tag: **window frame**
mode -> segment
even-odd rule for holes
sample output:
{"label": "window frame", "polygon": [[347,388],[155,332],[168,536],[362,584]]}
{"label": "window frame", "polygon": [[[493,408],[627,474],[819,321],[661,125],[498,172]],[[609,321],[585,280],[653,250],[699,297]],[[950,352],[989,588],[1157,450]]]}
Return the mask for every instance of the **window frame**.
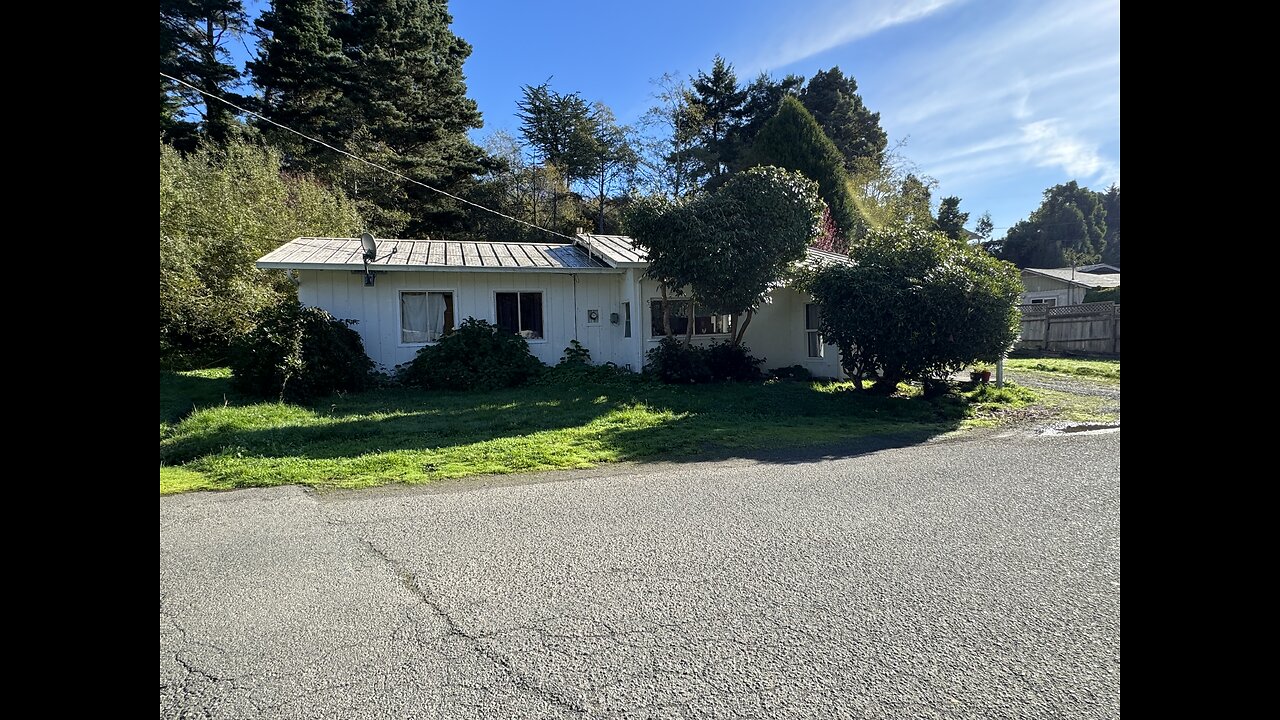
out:
{"label": "window frame", "polygon": [[631,301],[624,301],[621,303],[621,307],[623,318],[623,338],[632,338],[632,324]]}
{"label": "window frame", "polygon": [[1056,307],[1057,297],[1041,297],[1039,298],[1030,298],[1029,304],[1034,305],[1044,305],[1050,307]]}
{"label": "window frame", "polygon": [[[545,288],[538,287],[520,288],[498,288],[491,291],[492,322],[496,327],[498,323],[497,295],[514,293],[518,295],[536,293],[542,295],[541,307],[543,331],[543,337],[538,339],[530,338],[524,338],[527,343],[534,344],[546,343],[551,333],[548,321],[550,315],[547,311],[547,292]],[[520,321],[520,301],[517,297],[517,320]]]}
{"label": "window frame", "polygon": [[404,334],[403,302],[401,297],[403,293],[432,293],[451,294],[453,301],[454,324],[449,330],[456,330],[458,326],[459,309],[458,304],[458,292],[456,288],[430,288],[424,289],[413,287],[397,288],[395,296],[396,301],[397,331],[398,347],[405,348],[419,348],[436,344],[440,340],[417,343],[408,343],[403,341]]}
{"label": "window frame", "polygon": [[[668,302],[688,302],[693,304],[694,311],[691,317],[695,322],[695,330],[692,337],[697,338],[731,338],[734,333],[734,327],[738,321],[736,315],[729,315],[730,322],[729,331],[722,333],[697,333],[696,328],[697,306],[690,298],[668,298]],[[647,342],[660,342],[667,335],[654,335],[655,320],[660,323],[661,315],[654,316],[653,304],[662,302],[662,297],[653,297],[646,304],[650,318],[649,317]],[[673,335],[673,337],[685,337],[682,333]]]}
{"label": "window frame", "polygon": [[[817,313],[821,314],[821,303],[807,302],[804,305],[804,317],[805,337],[806,355],[809,360],[821,360],[825,358],[825,343],[821,335],[820,324],[820,319],[818,320],[817,327],[809,328],[809,308],[813,307],[817,308]],[[811,335],[816,336],[817,355],[812,354]]]}

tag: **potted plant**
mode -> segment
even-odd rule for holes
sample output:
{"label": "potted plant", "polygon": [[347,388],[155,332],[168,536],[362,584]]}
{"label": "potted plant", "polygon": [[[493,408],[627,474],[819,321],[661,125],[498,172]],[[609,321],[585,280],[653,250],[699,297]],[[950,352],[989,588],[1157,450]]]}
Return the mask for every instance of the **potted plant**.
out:
{"label": "potted plant", "polygon": [[985,365],[975,365],[974,369],[970,373],[971,382],[977,383],[988,384],[991,377],[991,369]]}

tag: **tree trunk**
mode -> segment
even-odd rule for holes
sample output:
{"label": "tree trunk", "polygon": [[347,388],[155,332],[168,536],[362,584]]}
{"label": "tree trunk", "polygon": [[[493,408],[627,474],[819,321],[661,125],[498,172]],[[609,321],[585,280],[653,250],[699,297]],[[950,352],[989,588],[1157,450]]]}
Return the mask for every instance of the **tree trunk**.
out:
{"label": "tree trunk", "polygon": [[735,349],[740,345],[745,332],[751,321],[754,315],[754,309],[748,309],[745,315],[745,318],[740,327],[736,329],[735,335],[732,344]]}
{"label": "tree trunk", "polygon": [[605,202],[605,169],[602,164],[599,180],[598,191],[599,189],[598,199],[597,232],[601,234],[605,232],[604,220]]}
{"label": "tree trunk", "polygon": [[672,333],[670,318],[670,306],[666,284],[660,285],[662,300],[662,317],[664,333],[664,337],[671,337]]}

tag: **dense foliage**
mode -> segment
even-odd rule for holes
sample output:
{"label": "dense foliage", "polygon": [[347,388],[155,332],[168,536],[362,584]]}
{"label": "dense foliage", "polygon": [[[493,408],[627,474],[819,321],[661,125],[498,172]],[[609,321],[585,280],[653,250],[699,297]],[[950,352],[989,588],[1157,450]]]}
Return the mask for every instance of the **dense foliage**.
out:
{"label": "dense foliage", "polygon": [[546,386],[577,387],[589,384],[602,385],[632,385],[643,378],[640,375],[610,362],[593,364],[589,349],[576,340],[572,340],[570,346],[566,347],[560,361],[554,366],[547,369],[535,380],[534,384]]}
{"label": "dense foliage", "polygon": [[186,364],[219,360],[234,340],[249,330],[254,313],[295,296],[295,287],[280,271],[258,271],[252,263],[285,239],[301,236],[347,236],[358,232],[362,223],[352,203],[342,195],[303,176],[281,174],[279,153],[241,141],[233,141],[219,149],[205,147],[183,156],[162,143],[160,149],[160,348],[162,363]]}
{"label": "dense foliage", "polygon": [[405,384],[429,389],[458,390],[490,389],[522,385],[539,376],[546,367],[530,353],[526,339],[481,320],[467,317],[456,330],[440,339],[437,343],[423,347],[409,364],[400,367],[398,377]]}
{"label": "dense foliage", "polygon": [[887,144],[887,135],[880,125],[880,113],[872,112],[864,105],[854,78],[843,74],[839,67],[833,67],[829,70],[820,70],[810,80],[800,95],[801,102],[817,121],[845,159],[847,171],[855,173],[868,166],[878,166],[883,163]]}
{"label": "dense foliage", "polygon": [[366,354],[359,334],[351,328],[355,321],[336,319],[324,310],[303,306],[294,299],[258,312],[254,329],[234,343],[230,359],[235,389],[248,394],[291,401],[303,401],[341,391],[359,391],[369,387],[373,363]]}
{"label": "dense foliage", "polygon": [[782,99],[779,111],[765,124],[758,134],[749,156],[749,164],[754,165],[776,166],[796,171],[817,183],[820,195],[826,203],[838,230],[845,240],[860,235],[861,225],[854,200],[850,195],[850,179],[844,168],[844,158],[813,117],[796,98],[788,96]]}
{"label": "dense foliage", "polygon": [[995,362],[1013,343],[1020,327],[1017,306],[1022,288],[1018,271],[1012,265],[995,259],[979,248],[952,240],[939,232],[917,228],[901,227],[872,232],[866,245],[855,254],[856,264],[825,267],[808,279],[807,287],[822,308],[821,327],[823,337],[840,348],[844,369],[858,381],[873,374],[880,376],[877,391],[890,394],[902,380],[922,380],[927,392],[940,388],[947,377],[977,360]]}
{"label": "dense foliage", "polygon": [[757,167],[735,175],[716,191],[677,205],[656,200],[636,203],[627,221],[637,244],[646,249],[650,258],[646,275],[662,284],[670,292],[688,291],[698,305],[714,313],[735,316],[746,312],[746,318],[736,329],[733,344],[739,344],[753,313],[775,282],[787,275],[794,263],[804,257],[807,246],[819,231],[823,208],[814,183],[799,174],[774,167]]}
{"label": "dense foliage", "polygon": [[1043,203],[1028,218],[1015,224],[1001,240],[991,245],[998,257],[1009,261],[1020,267],[1053,268],[1069,266],[1071,257],[1094,257],[1119,267],[1120,253],[1120,188],[1114,185],[1106,193],[1097,193],[1072,181],[1045,190]]}
{"label": "dense foliage", "polygon": [[1120,286],[1106,288],[1094,288],[1087,291],[1082,302],[1105,302],[1109,301],[1118,304],[1121,302],[1120,297]]}
{"label": "dense foliage", "polygon": [[670,384],[697,384],[727,381],[750,381],[761,378],[760,368],[765,359],[751,356],[749,347],[727,343],[712,343],[708,345],[686,344],[669,337],[661,340],[658,345],[647,352],[645,371],[662,382]]}

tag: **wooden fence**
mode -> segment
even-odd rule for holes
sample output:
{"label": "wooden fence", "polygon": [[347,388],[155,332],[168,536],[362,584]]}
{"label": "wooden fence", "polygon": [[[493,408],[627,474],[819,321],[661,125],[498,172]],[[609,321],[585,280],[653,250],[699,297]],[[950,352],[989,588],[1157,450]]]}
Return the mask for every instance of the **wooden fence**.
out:
{"label": "wooden fence", "polygon": [[1024,305],[1019,307],[1022,313],[1021,336],[1015,347],[1020,350],[1042,350],[1053,352],[1084,354],[1120,354],[1121,324],[1120,305],[1109,301],[1050,307],[1042,305]]}

